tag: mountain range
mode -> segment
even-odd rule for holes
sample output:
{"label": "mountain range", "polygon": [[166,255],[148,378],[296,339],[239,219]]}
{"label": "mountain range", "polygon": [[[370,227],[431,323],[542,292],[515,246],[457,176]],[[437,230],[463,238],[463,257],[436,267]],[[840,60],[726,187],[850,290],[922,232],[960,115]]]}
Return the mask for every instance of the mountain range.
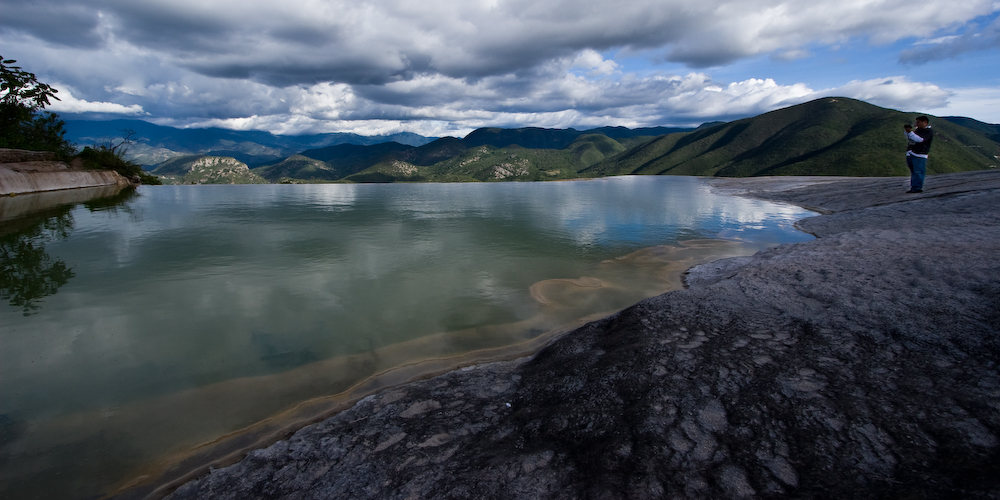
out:
{"label": "mountain range", "polygon": [[[523,128],[519,129],[491,129],[478,129],[462,139],[445,137],[418,147],[389,143],[367,146],[344,144],[309,150],[275,163],[255,168],[255,172],[272,182],[317,181],[387,182],[402,181],[437,181],[442,182],[508,180],[544,180],[578,178],[581,170],[627,150],[629,146],[642,144],[666,134],[682,133],[693,129],[596,129],[606,133],[568,129]],[[604,133],[615,135],[618,139],[610,137]],[[660,135],[637,135],[646,133]]]}
{"label": "mountain range", "polygon": [[[883,176],[908,175],[902,156],[905,145],[901,127],[917,115],[879,107],[862,101],[841,97],[820,99],[737,121],[708,123],[696,129],[605,127],[591,130],[526,128],[479,128],[463,138],[447,137],[437,139],[408,135],[409,143],[345,134],[284,137],[261,132],[241,132],[218,129],[177,131],[166,127],[154,128],[153,140],[134,127],[141,144],[171,150],[172,161],[158,163],[151,171],[174,182],[249,182],[246,173],[225,162],[204,162],[207,157],[230,157],[252,168],[250,172],[269,182],[346,182],[547,180],[631,174],[661,174],[718,176],[801,175]],[[931,117],[935,138],[928,169],[930,173],[997,168],[1000,151],[1000,126],[962,117]],[[184,178],[197,163],[203,171],[207,164],[227,165],[232,176]],[[233,147],[233,143],[242,147],[242,157],[212,147]],[[321,144],[325,141],[345,141],[316,147],[292,148],[294,144]],[[192,151],[202,149],[201,153],[177,157],[180,150]]]}
{"label": "mountain range", "polygon": [[334,133],[303,135],[278,135],[262,131],[242,131],[217,128],[178,128],[158,125],[139,120],[120,119],[105,121],[65,120],[66,139],[80,147],[101,144],[121,137],[125,130],[134,131],[136,140],[130,151],[133,161],[145,165],[155,165],[167,160],[187,155],[229,156],[253,166],[285,158],[303,150],[345,143],[363,145],[377,144],[391,141],[412,146],[423,145],[435,139],[407,132],[388,135],[366,136],[350,133]]}
{"label": "mountain range", "polygon": [[[140,120],[119,119],[105,121],[65,120],[66,139],[80,147],[106,143],[121,137],[125,131],[134,131],[136,140],[130,150],[132,160],[143,165],[152,166],[177,157],[196,155],[233,157],[253,167],[282,160],[305,150],[344,144],[355,145],[374,145],[391,142],[415,147],[425,145],[437,139],[406,132],[386,135],[366,136],[350,133],[333,133],[302,135],[278,135],[262,131],[242,131],[217,128],[178,128],[158,125]],[[475,145],[488,144],[504,141],[530,148],[562,148],[584,133],[601,133],[618,139],[639,136],[654,136],[691,129],[660,127],[630,129],[623,127],[604,127],[585,132],[572,129],[513,129],[485,128],[474,131],[466,140]]]}

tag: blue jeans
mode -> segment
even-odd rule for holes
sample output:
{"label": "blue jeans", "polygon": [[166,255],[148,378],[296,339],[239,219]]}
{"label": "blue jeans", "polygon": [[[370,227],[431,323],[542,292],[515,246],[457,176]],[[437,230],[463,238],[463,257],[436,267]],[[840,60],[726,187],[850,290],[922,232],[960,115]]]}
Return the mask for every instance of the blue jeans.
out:
{"label": "blue jeans", "polygon": [[908,167],[911,173],[910,186],[911,190],[922,190],[926,171],[927,158],[924,158],[911,155],[907,155],[906,158]]}

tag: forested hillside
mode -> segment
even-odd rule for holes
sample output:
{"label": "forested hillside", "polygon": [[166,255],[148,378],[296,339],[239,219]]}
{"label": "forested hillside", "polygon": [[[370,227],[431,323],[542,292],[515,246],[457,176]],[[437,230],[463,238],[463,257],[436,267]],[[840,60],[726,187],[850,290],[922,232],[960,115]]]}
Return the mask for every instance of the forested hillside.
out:
{"label": "forested hillside", "polygon": [[[908,172],[902,158],[906,144],[902,131],[902,124],[912,122],[916,114],[887,109],[849,98],[825,98],[760,115],[686,133],[663,136],[587,168],[582,172],[599,176],[629,174],[660,174],[714,176],[807,175],[884,176],[903,175]],[[997,165],[998,143],[982,132],[942,119],[930,118],[935,137],[928,169],[930,173],[939,173],[982,169]]]}

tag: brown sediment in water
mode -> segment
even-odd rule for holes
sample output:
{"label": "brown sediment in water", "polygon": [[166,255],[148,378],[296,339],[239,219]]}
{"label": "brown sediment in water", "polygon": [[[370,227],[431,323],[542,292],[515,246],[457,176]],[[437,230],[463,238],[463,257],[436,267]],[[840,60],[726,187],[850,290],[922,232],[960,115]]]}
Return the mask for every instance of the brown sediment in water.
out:
{"label": "brown sediment in water", "polygon": [[319,361],[276,374],[233,379],[112,408],[82,412],[36,423],[35,442],[23,443],[36,449],[57,448],[61,442],[86,440],[98,443],[109,433],[129,434],[129,444],[141,450],[126,475],[130,478],[102,488],[116,498],[158,497],[209,469],[235,463],[248,451],[270,445],[298,429],[349,408],[359,400],[380,390],[467,366],[531,355],[561,335],[597,318],[604,317],[643,298],[682,288],[681,274],[693,265],[725,257],[751,254],[758,248],[732,240],[691,240],[672,246],[650,247],[594,265],[592,276],[538,281],[529,288],[532,298],[545,305],[537,316],[518,322],[442,333],[375,349],[369,352]]}
{"label": "brown sediment in water", "polygon": [[[601,300],[601,295],[632,294],[641,299],[683,287],[682,276],[686,270],[697,264],[722,258],[752,253],[747,246],[732,240],[709,239],[683,241],[676,245],[662,245],[644,248],[628,254],[603,261],[594,269],[594,276],[583,276],[577,279],[558,278],[539,281],[532,285],[529,290],[533,299],[543,305],[557,307],[569,304],[578,304],[591,300]],[[605,297],[609,302],[615,299]]]}
{"label": "brown sediment in water", "polygon": [[422,360],[389,369],[371,376],[342,392],[333,395],[313,398],[297,404],[293,407],[251,425],[182,451],[169,455],[139,471],[140,475],[119,486],[109,497],[118,498],[160,498],[181,484],[202,474],[210,467],[217,468],[237,462],[250,450],[266,447],[308,425],[325,419],[350,407],[365,397],[385,389],[409,382],[428,378],[467,366],[516,358],[531,354],[560,336],[597,317],[582,319],[570,326],[549,331],[514,345],[470,352],[449,357]]}
{"label": "brown sediment in water", "polygon": [[[584,276],[578,279],[553,279],[536,282],[529,288],[530,296],[542,305],[551,305],[552,303],[546,296],[546,290],[547,290],[558,287],[563,288],[567,285],[572,289],[572,287],[583,288],[600,288],[605,284],[599,279]],[[549,293],[554,293],[550,290]]]}

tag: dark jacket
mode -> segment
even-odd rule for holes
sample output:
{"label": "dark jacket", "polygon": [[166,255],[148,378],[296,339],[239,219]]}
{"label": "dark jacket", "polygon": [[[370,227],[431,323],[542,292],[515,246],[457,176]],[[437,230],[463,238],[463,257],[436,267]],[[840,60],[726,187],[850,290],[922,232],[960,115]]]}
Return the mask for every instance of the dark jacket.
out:
{"label": "dark jacket", "polygon": [[930,150],[931,145],[933,138],[933,132],[930,126],[922,129],[919,128],[913,129],[913,132],[924,141],[915,143],[908,145],[907,151],[915,154],[924,155],[928,155]]}

